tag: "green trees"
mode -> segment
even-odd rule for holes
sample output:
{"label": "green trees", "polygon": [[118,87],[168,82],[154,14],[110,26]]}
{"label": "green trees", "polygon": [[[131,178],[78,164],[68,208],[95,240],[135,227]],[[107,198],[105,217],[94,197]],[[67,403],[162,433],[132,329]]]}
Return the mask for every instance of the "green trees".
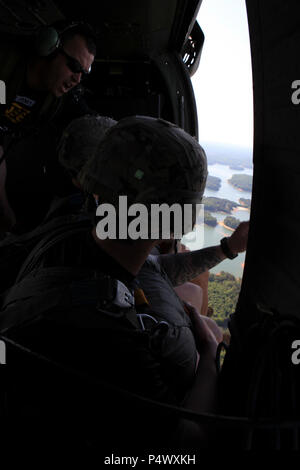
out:
{"label": "green trees", "polygon": [[227,216],[224,220],[224,225],[233,229],[236,229],[239,224],[240,224],[240,220],[232,216]]}
{"label": "green trees", "polygon": [[206,211],[204,211],[204,223],[207,225],[215,227],[217,224],[217,219],[210,214],[210,212]]}
{"label": "green trees", "polygon": [[241,284],[241,280],[236,278],[229,273],[222,271],[218,274],[209,274],[208,292],[209,304],[214,310],[213,318],[219,326],[226,330],[227,327],[228,319],[230,315],[234,313],[240,290]]}
{"label": "green trees", "polygon": [[218,177],[213,176],[209,175],[208,175],[206,184],[206,188],[209,189],[217,191],[220,189],[221,185],[221,179]]}
{"label": "green trees", "polygon": [[251,175],[243,174],[234,174],[228,181],[229,183],[238,188],[244,191],[248,191],[251,192],[252,190],[252,179],[253,179]]}
{"label": "green trees", "polygon": [[241,198],[240,197],[239,202],[241,205],[242,206],[248,208],[252,207],[251,206],[251,199]]}
{"label": "green trees", "polygon": [[205,209],[205,210],[213,212],[223,212],[228,213],[230,214],[233,208],[238,207],[238,204],[234,202],[227,199],[225,199],[214,197],[204,197],[202,202],[203,202]]}

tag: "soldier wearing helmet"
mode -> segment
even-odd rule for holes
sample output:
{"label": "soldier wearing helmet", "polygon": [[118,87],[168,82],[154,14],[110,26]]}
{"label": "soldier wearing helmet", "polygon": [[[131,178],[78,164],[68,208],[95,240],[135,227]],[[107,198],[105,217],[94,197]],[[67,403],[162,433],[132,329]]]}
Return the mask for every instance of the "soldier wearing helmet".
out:
{"label": "soldier wearing helmet", "polygon": [[108,129],[118,122],[106,116],[92,114],[88,114],[81,117],[74,119],[64,130],[58,146],[58,153],[59,161],[69,174],[74,181],[75,185],[78,185],[78,176],[84,165],[88,159],[93,157],[103,137]]}
{"label": "soldier wearing helmet", "polygon": [[65,213],[72,213],[80,211],[84,203],[84,195],[79,181],[78,176],[83,166],[88,159],[92,158],[107,130],[111,127],[116,124],[116,121],[108,117],[95,114],[87,114],[77,118],[70,122],[63,132],[57,147],[58,157],[58,161],[72,181],[73,185],[73,191],[65,197],[55,197],[46,216],[46,220]]}
{"label": "soldier wearing helmet", "polygon": [[[49,248],[38,248],[27,261],[27,275],[34,268],[34,282],[38,277],[39,270],[61,266],[71,268],[78,278],[78,269],[94,270],[90,286],[85,273],[84,285],[57,286],[62,289],[59,295],[53,295],[53,270],[46,316],[42,313],[33,318],[26,322],[26,335],[22,334],[23,327],[12,329],[13,338],[26,346],[39,351],[41,346],[53,357],[60,357],[69,364],[75,365],[127,390],[150,398],[200,411],[213,411],[215,405],[216,377],[215,359],[217,344],[216,339],[198,314],[192,310],[190,319],[174,302],[171,287],[193,278],[226,258],[246,248],[247,230],[245,225],[238,228],[227,242],[227,256],[221,245],[198,251],[149,259],[149,254],[159,240],[152,237],[125,240],[114,237],[98,238],[95,224],[80,232],[77,227],[63,238],[61,232],[56,242],[47,240]],[[120,212],[119,197],[128,197],[128,205],[142,204],[150,210],[153,204],[196,204],[201,202],[207,174],[206,156],[200,145],[182,129],[164,120],[138,116],[123,119],[106,132],[97,149],[79,173],[79,179],[84,191],[94,194],[99,207],[109,204]],[[175,418],[164,421],[155,413],[146,414],[132,411],[121,403],[122,413],[129,413],[126,419],[117,423],[108,438],[115,442],[134,442],[135,446],[152,447],[164,436],[166,446],[173,438],[176,430],[189,445],[194,438],[204,438],[203,429],[196,425],[184,425],[182,433]],[[139,276],[145,262],[149,264],[158,288],[156,301],[141,288]],[[91,299],[88,294],[96,286],[96,295]],[[43,282],[43,297],[48,291]],[[8,321],[12,322],[15,316],[7,315]],[[116,404],[110,403],[112,413]],[[16,309],[16,300],[10,307]],[[58,308],[62,298],[64,305]],[[67,307],[70,297],[72,306]]]}
{"label": "soldier wearing helmet", "polygon": [[[120,120],[118,124],[108,131],[107,137],[101,141],[95,157],[89,160],[78,175],[83,187],[87,192],[94,193],[101,209],[101,203],[109,203],[115,206],[117,216],[120,209],[119,196],[126,194],[130,204],[144,203],[149,209],[154,204],[194,204],[201,203],[207,176],[207,162],[204,150],[195,139],[173,124],[160,119],[154,119],[146,117],[131,117]],[[170,335],[165,340],[165,346],[170,362],[168,367],[177,388],[186,391],[188,384],[193,383],[199,358],[199,342],[195,331],[193,318],[189,317],[182,303],[174,292],[173,288],[193,279],[218,264],[227,257],[234,257],[236,253],[244,251],[246,247],[248,224],[243,222],[226,243],[225,254],[221,245],[175,255],[152,256],[151,251],[158,240],[145,240],[129,241],[124,248],[124,240],[97,240],[97,231],[93,230],[98,244],[114,258],[131,267],[146,295],[159,318],[168,322]],[[191,309],[189,313],[203,323],[202,328],[206,328],[206,323],[195,310]],[[140,252],[143,252],[139,265],[137,261]]]}

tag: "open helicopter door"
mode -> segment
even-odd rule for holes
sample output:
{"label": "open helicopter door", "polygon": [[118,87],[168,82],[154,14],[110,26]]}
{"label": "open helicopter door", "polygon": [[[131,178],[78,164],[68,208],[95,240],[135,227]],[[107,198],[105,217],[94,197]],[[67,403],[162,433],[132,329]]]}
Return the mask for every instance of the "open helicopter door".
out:
{"label": "open helicopter door", "polygon": [[[266,418],[270,420],[268,439],[264,441],[263,447],[278,448],[288,447],[299,448],[298,428],[299,406],[296,395],[299,390],[300,365],[297,366],[297,342],[300,338],[300,277],[299,273],[300,257],[299,251],[300,229],[299,217],[300,139],[299,127],[300,117],[300,62],[300,27],[299,23],[300,5],[297,0],[246,0],[251,44],[254,92],[254,168],[251,222],[242,289],[236,312],[231,319],[232,342],[223,367],[221,394],[223,411],[240,416],[247,415],[254,419]],[[251,430],[248,447],[257,446],[258,439]]]}

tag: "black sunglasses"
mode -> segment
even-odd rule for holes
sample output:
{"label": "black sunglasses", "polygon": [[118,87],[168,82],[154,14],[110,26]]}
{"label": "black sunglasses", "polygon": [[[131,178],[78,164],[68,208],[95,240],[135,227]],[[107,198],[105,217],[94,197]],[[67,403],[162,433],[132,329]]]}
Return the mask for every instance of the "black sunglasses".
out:
{"label": "black sunglasses", "polygon": [[60,48],[59,51],[60,53],[66,57],[67,61],[66,63],[69,69],[74,73],[80,73],[84,76],[88,75],[91,71],[91,65],[88,70],[86,70],[83,68],[78,60],[72,57],[65,52],[64,49]]}

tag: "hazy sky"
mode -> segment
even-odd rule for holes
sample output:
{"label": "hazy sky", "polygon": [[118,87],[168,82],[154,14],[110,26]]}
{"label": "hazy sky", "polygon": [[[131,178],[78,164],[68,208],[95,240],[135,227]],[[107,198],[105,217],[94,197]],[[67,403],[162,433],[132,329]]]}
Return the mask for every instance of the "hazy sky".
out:
{"label": "hazy sky", "polygon": [[203,0],[198,16],[198,21],[205,35],[205,40],[198,70],[192,79],[197,103],[199,126],[199,141],[206,142],[226,143],[246,147],[252,147],[253,129],[252,83],[251,68],[250,47],[245,2],[244,0]]}

